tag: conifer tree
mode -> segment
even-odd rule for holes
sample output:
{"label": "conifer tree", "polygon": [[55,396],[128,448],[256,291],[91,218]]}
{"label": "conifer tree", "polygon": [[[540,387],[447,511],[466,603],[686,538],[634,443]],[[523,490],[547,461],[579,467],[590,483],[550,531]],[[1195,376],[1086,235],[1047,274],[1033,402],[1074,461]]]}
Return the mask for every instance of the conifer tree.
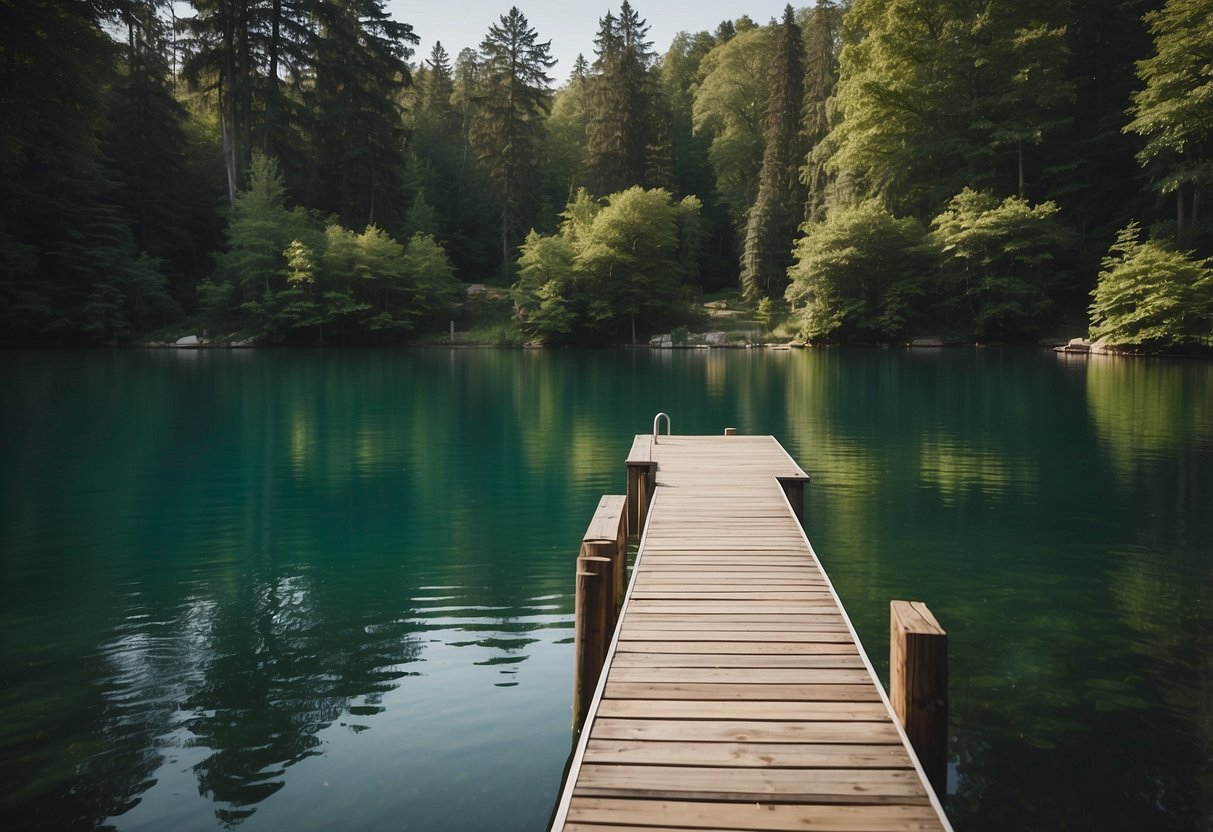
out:
{"label": "conifer tree", "polygon": [[807,189],[805,220],[819,223],[825,216],[827,189],[831,180],[826,167],[827,150],[823,143],[830,130],[829,101],[833,95],[838,78],[838,45],[841,22],[841,12],[832,0],[819,0],[810,16],[805,33],[805,61],[803,129],[807,155],[801,178]]}
{"label": "conifer tree", "polygon": [[492,186],[498,212],[498,230],[502,268],[509,267],[511,249],[522,233],[532,214],[538,168],[538,154],[543,128],[541,116],[550,109],[550,78],[546,71],[556,63],[550,56],[550,41],[540,43],[537,33],[517,7],[512,7],[490,30],[481,44],[481,76],[471,137],[478,159]]}
{"label": "conifer tree", "polygon": [[318,20],[315,83],[307,99],[316,117],[317,155],[324,178],[320,206],[337,212],[345,227],[360,227],[377,223],[397,228],[407,205],[402,178],[406,138],[399,92],[412,84],[407,62],[418,39],[410,25],[390,19],[383,0],[322,0],[314,7]]}
{"label": "conifer tree", "polygon": [[1145,136],[1146,143],[1138,155],[1139,161],[1155,174],[1156,186],[1161,193],[1174,195],[1176,239],[1182,246],[1192,243],[1199,227],[1201,194],[1213,181],[1213,94],[1210,90],[1209,72],[1213,62],[1213,0],[1168,0],[1163,7],[1145,17],[1154,40],[1154,54],[1137,64],[1138,74],[1146,87],[1133,95],[1132,120],[1124,130]]}
{"label": "conifer tree", "polygon": [[586,166],[589,180],[595,193],[611,193],[636,184],[648,184],[653,187],[668,185],[672,180],[672,157],[668,109],[660,93],[651,41],[646,40],[649,27],[628,1],[624,0],[617,17],[609,12],[602,18],[595,42],[596,57],[591,78],[591,107],[586,136]]}
{"label": "conifer tree", "polygon": [[802,217],[805,200],[799,174],[804,152],[801,129],[801,113],[804,97],[803,47],[799,28],[790,3],[786,8],[774,42],[774,50],[768,75],[769,85],[764,131],[764,149],[757,199],[748,219],[741,273],[741,284],[746,298],[755,303],[762,297],[781,298],[787,285],[787,270],[790,264],[793,239]]}

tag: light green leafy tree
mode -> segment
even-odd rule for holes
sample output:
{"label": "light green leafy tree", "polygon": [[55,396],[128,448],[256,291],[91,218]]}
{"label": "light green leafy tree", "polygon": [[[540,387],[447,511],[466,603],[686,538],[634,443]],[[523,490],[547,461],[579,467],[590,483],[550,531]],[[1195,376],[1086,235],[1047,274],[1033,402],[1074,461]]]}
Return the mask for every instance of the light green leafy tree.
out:
{"label": "light green leafy tree", "polygon": [[874,199],[855,206],[835,210],[824,222],[805,224],[805,235],[796,244],[786,297],[801,334],[811,340],[868,341],[903,337],[913,332],[920,321],[927,298],[929,281],[937,271],[937,255],[925,228],[914,218],[896,218]]}
{"label": "light green leafy tree", "polygon": [[571,333],[575,319],[567,296],[573,280],[574,251],[571,234],[563,233],[546,237],[532,230],[522,245],[519,260],[519,278],[512,289],[519,328],[528,342],[550,343],[562,340]]}
{"label": "light green leafy tree", "polygon": [[693,115],[695,133],[712,136],[708,156],[716,178],[717,189],[728,206],[736,229],[740,232],[745,226],[746,217],[757,196],[758,178],[763,156],[763,123],[768,91],[771,31],[768,27],[755,27],[740,31],[730,39],[713,48],[701,61],[699,71],[702,80],[695,92]]}
{"label": "light green leafy tree", "polygon": [[857,176],[862,193],[881,197],[890,208],[926,219],[963,186],[1011,188],[1000,153],[1015,152],[1022,159],[1025,145],[1039,144],[1049,129],[1065,121],[1060,115],[1070,95],[1065,66],[1064,29],[1050,25],[1060,6],[1035,0],[1003,4],[925,0],[856,0],[846,17],[836,97],[838,116],[826,143],[832,170]]}
{"label": "light green leafy tree", "polygon": [[1121,345],[1137,345],[1154,348],[1176,345],[1200,345],[1213,348],[1213,259],[1198,260],[1157,240],[1140,241],[1140,226],[1132,223],[1119,233],[1103,263],[1090,308],[1092,337]]}
{"label": "light green leafy tree", "polygon": [[697,233],[693,219],[701,206],[693,196],[676,202],[667,191],[636,186],[607,197],[604,205],[598,205],[582,189],[563,213],[564,220],[557,236],[530,234],[523,246],[519,260],[520,276],[513,289],[520,328],[529,339],[545,341],[608,341],[629,338],[634,342],[640,333],[684,320],[690,307],[683,279],[699,257],[694,241],[686,240]]}
{"label": "light green leafy tree", "polygon": [[1055,259],[1070,237],[1058,221],[1058,208],[1052,201],[1033,206],[1019,197],[1009,197],[1001,202],[991,194],[966,188],[950,200],[944,210],[932,220],[932,238],[943,255],[944,283],[940,288],[942,319],[954,329],[986,339],[1016,338],[1036,333],[1042,321],[1051,310],[1050,291],[1055,280]]}
{"label": "light green leafy tree", "polygon": [[392,294],[402,304],[406,304],[411,313],[408,318],[410,329],[416,329],[427,324],[440,323],[448,312],[459,291],[459,284],[455,277],[453,265],[441,244],[431,234],[417,233],[409,241],[405,248],[401,262],[401,271],[404,281],[395,283],[391,289]]}

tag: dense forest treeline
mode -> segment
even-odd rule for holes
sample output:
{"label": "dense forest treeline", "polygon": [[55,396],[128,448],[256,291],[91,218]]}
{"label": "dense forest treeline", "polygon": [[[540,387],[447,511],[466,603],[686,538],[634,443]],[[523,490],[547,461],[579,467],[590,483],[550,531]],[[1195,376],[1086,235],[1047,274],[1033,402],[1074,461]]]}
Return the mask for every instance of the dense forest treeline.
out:
{"label": "dense forest treeline", "polygon": [[[374,0],[119,0],[2,0],[5,33],[0,70],[0,336],[4,343],[123,342],[186,326],[274,343],[402,343],[423,338],[452,320],[498,326],[496,338],[548,343],[618,343],[696,323],[696,298],[734,289],[762,322],[811,341],[895,341],[930,333],[960,340],[1011,341],[1082,329],[1121,344],[1213,346],[1213,228],[1206,203],[1213,170],[1213,0],[851,0],[824,0],[761,24],[745,15],[655,49],[642,14],[626,0],[600,17],[594,46],[556,87],[550,45],[516,6],[491,23],[478,46],[416,56],[417,34]],[[467,283],[494,284],[509,295],[468,296]]]}

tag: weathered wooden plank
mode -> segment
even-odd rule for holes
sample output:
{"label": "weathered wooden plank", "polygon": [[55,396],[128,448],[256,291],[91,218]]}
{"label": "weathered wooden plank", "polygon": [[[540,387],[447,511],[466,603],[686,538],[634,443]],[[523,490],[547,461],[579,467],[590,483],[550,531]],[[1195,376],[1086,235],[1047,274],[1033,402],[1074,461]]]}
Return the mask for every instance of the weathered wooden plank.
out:
{"label": "weathered wooden plank", "polygon": [[788,617],[774,620],[744,621],[728,618],[704,616],[691,620],[677,620],[662,616],[637,616],[625,622],[624,633],[630,632],[629,628],[642,630],[655,629],[670,633],[683,630],[702,633],[723,632],[739,632],[760,633],[777,640],[780,635],[792,632],[847,632],[845,624],[836,618],[832,620],[821,616],[805,616],[798,620]]}
{"label": "weathered wooden plank", "polygon": [[885,805],[831,806],[817,804],[805,806],[759,802],[729,803],[622,799],[587,797],[573,797],[568,816],[571,822],[614,823],[663,826],[672,822],[706,830],[743,829],[758,832],[793,830],[804,832],[913,832],[939,829],[938,820],[931,806]]}
{"label": "weathered wooden plank", "polygon": [[715,700],[746,699],[754,701],[766,700],[841,701],[845,702],[879,701],[879,695],[871,684],[824,683],[818,684],[724,684],[682,682],[615,682],[613,675],[607,679],[605,696],[613,698],[684,700]]}
{"label": "weathered wooden plank", "polygon": [[577,796],[667,798],[687,800],[869,804],[925,804],[929,802],[914,771],[905,769],[796,769],[718,768],[590,764],[583,768],[577,784]]}
{"label": "weathered wooden plank", "polygon": [[[860,703],[850,702],[759,701],[728,700],[724,701],[697,701],[693,709],[697,719],[726,719],[743,720],[768,719],[838,721],[842,720],[888,722],[888,713],[882,702],[875,701]],[[608,699],[601,700],[597,715],[604,717],[662,719],[667,718],[684,718],[689,710],[686,701],[630,699]]]}
{"label": "weathered wooden plank", "polygon": [[692,759],[698,767],[740,767],[814,769],[830,768],[843,769],[879,768],[884,769],[912,769],[912,763],[904,745],[831,744],[705,743],[685,741],[651,741],[599,740],[591,737],[586,747],[584,760],[589,763],[663,765],[684,765]]}
{"label": "weathered wooden plank", "polygon": [[756,668],[775,668],[864,667],[862,659],[856,650],[831,654],[814,654],[764,655],[746,654],[741,655],[683,654],[656,654],[645,652],[622,652],[615,655],[613,663],[614,667],[669,667]]}
{"label": "weathered wooden plank", "polygon": [[652,668],[620,666],[610,678],[619,683],[671,683],[675,684],[706,683],[726,685],[862,685],[872,680],[865,667],[851,668],[707,668],[661,667]]}
{"label": "weathered wooden plank", "polygon": [[660,630],[671,634],[683,631],[702,633],[763,633],[778,641],[779,636],[791,632],[848,632],[844,623],[819,616],[786,617],[753,621],[746,621],[706,615],[694,620],[676,620],[660,615],[640,615],[630,618],[625,627],[632,627],[642,630]]}
{"label": "weathered wooden plank", "polygon": [[872,745],[901,744],[900,736],[891,722],[758,720],[725,720],[608,718],[599,716],[592,728],[591,739],[758,743],[842,743]]}
{"label": "weathered wooden plank", "polygon": [[838,615],[838,608],[833,599],[813,601],[798,600],[793,602],[777,601],[733,603],[714,601],[697,601],[693,599],[633,599],[628,607],[631,614],[655,612],[670,613],[695,613],[728,615],[749,613],[777,615],[811,614],[821,612]]}
{"label": "weathered wooden plank", "polygon": [[830,639],[816,642],[770,642],[736,641],[622,641],[617,645],[616,656],[631,652],[640,652],[653,654],[672,653],[699,653],[715,655],[743,654],[748,655],[766,655],[842,653],[851,653],[857,649],[853,640],[833,637],[831,633]]}
{"label": "weathered wooden plank", "polygon": [[776,634],[769,631],[753,632],[736,631],[724,634],[718,632],[684,631],[673,633],[663,630],[642,630],[631,626],[625,622],[620,638],[627,641],[668,641],[674,639],[681,641],[723,641],[756,642],[780,641],[785,642],[822,642],[835,641],[845,643],[852,642],[849,631],[833,632],[783,632]]}

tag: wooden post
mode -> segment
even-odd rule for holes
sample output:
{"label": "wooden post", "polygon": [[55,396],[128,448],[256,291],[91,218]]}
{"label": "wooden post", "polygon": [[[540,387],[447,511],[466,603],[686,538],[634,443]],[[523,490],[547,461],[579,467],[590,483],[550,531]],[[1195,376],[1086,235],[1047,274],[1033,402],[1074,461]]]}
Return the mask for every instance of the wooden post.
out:
{"label": "wooden post", "polygon": [[891,638],[890,645],[890,702],[910,741],[934,790],[942,803],[946,798],[947,772],[947,634],[923,602],[893,600],[890,605]]}
{"label": "wooden post", "polygon": [[805,480],[797,478],[781,478],[779,481],[798,520],[803,524],[804,518],[804,486]]}
{"label": "wooden post", "polygon": [[652,461],[652,437],[648,435],[636,435],[633,444],[626,461],[627,473],[627,533],[631,536],[638,537],[642,534],[647,513],[648,504],[652,494],[652,483],[655,465]]}
{"label": "wooden post", "polygon": [[583,545],[583,553],[577,560],[575,600],[575,655],[573,717],[573,730],[579,731],[588,711],[604,663],[609,636],[607,627],[608,613],[608,587],[610,576],[610,558],[587,555]]}
{"label": "wooden post", "polygon": [[626,497],[619,495],[602,496],[585,533],[577,562],[575,600],[575,653],[573,727],[578,731],[587,714],[617,621],[618,613],[625,591],[627,545],[626,528]]}

